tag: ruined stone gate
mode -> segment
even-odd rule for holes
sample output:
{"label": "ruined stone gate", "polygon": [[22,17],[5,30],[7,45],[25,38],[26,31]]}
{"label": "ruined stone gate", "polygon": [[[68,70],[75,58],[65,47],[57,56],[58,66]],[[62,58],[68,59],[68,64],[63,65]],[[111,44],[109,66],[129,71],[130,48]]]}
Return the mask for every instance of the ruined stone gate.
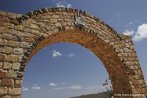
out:
{"label": "ruined stone gate", "polygon": [[135,51],[133,43],[131,37],[119,34],[113,29],[102,21],[95,17],[90,15],[87,13],[79,10],[68,8],[44,8],[34,11],[30,12],[26,14],[22,15],[8,12],[0,11],[0,98],[21,98],[21,87],[25,70],[27,66],[27,62],[41,49],[47,45],[60,42],[67,42],[76,43],[81,45],[91,50],[103,63],[110,77],[112,84],[115,98],[125,98],[125,96],[119,96],[119,94],[140,94],[138,97],[128,96],[128,98],[146,98],[147,92],[147,88],[145,83],[143,74]]}

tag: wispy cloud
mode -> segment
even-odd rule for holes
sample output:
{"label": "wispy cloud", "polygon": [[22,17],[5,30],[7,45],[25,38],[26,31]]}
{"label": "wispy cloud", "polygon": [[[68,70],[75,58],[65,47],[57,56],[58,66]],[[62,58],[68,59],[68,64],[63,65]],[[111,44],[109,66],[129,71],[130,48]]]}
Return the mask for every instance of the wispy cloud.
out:
{"label": "wispy cloud", "polygon": [[24,91],[28,91],[29,89],[25,87],[22,87],[23,92]]}
{"label": "wispy cloud", "polygon": [[72,53],[71,53],[66,56],[70,57],[74,57],[76,55]]}
{"label": "wispy cloud", "polygon": [[60,84],[64,85],[67,83],[63,82]]}
{"label": "wispy cloud", "polygon": [[53,49],[52,56],[54,58],[59,57],[63,55],[58,51],[54,50]]}
{"label": "wispy cloud", "polygon": [[53,87],[57,86],[57,84],[52,82],[52,83],[49,84],[49,86]]}
{"label": "wispy cloud", "polygon": [[134,41],[140,41],[146,38],[147,38],[147,24],[146,23],[142,23],[144,24],[139,25],[137,29],[137,31],[131,30],[125,30],[124,33],[126,35],[131,35]]}
{"label": "wispy cloud", "polygon": [[74,90],[78,90],[82,89],[82,86],[81,85],[73,85],[68,88]]}
{"label": "wispy cloud", "polygon": [[67,1],[59,1],[61,2],[57,2],[56,5],[58,7],[64,7],[71,8],[73,6],[71,4],[66,2]]}
{"label": "wispy cloud", "polygon": [[36,84],[31,88],[34,90],[38,90],[42,88]]}
{"label": "wispy cloud", "polygon": [[[81,90],[82,88],[82,86],[81,85],[77,85],[65,86],[61,85],[60,87],[59,84],[57,88],[57,86],[53,86],[53,88],[51,88],[47,91],[61,90]],[[65,84],[64,83],[64,85],[65,85]]]}
{"label": "wispy cloud", "polygon": [[66,88],[63,87],[56,87],[52,89],[56,90],[62,90]]}

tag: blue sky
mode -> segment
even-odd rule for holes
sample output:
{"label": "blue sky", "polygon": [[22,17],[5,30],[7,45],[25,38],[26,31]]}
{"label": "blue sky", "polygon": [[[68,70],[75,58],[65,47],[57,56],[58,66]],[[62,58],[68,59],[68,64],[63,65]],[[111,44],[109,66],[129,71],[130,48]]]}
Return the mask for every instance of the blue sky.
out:
{"label": "blue sky", "polygon": [[[107,73],[102,63],[98,59],[95,55],[94,55],[88,50],[84,48],[79,45],[66,43],[57,43],[59,44],[54,44],[46,47],[37,53],[32,59],[29,63],[25,75],[23,85],[23,98],[38,98],[42,97],[47,98],[66,98],[70,96],[78,95],[82,94],[99,92],[105,90],[101,85],[104,80],[108,77]],[[147,47],[147,14],[145,11],[147,8],[146,3],[147,5],[147,0],[110,0],[112,1],[106,0],[37,0],[39,1],[33,0],[12,0],[14,1],[6,0],[0,0],[0,10],[4,10],[9,12],[22,13],[23,14],[36,9],[47,7],[55,7],[59,6],[66,7],[70,7],[80,9],[88,12],[92,15],[96,16],[115,29],[118,33],[123,34],[131,35],[133,39],[136,51],[142,68],[144,73],[145,79],[147,82],[147,57],[146,53]]]}

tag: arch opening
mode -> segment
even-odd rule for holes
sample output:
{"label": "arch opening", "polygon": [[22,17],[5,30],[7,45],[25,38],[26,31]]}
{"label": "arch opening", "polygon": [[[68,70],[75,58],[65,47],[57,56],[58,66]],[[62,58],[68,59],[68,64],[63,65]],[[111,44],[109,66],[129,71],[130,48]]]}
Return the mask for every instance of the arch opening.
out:
{"label": "arch opening", "polygon": [[[123,65],[117,54],[110,45],[105,42],[101,39],[97,37],[86,32],[81,31],[77,30],[69,30],[71,31],[58,32],[60,33],[53,34],[39,42],[35,48],[32,51],[28,58],[28,61],[33,56],[41,49],[46,46],[54,43],[63,42],[67,42],[79,44],[92,51],[103,63],[109,75],[112,82],[113,89],[114,93],[118,93],[116,94],[122,93],[122,92],[127,94],[128,93],[132,93],[128,78],[127,79],[126,74],[122,74],[125,73],[125,68],[124,70]],[[123,86],[125,85],[126,87]]]}
{"label": "arch opening", "polygon": [[[108,79],[108,74],[102,63],[100,61],[91,51],[85,48],[78,44],[68,43],[63,42],[65,43],[57,43],[50,45],[47,46],[43,48],[39,51],[32,57],[28,63],[23,82],[22,98],[30,97],[34,97],[37,96],[38,98],[42,96],[47,97],[65,98],[65,97],[69,98],[71,97],[84,95],[95,94],[103,92],[107,92],[107,90],[108,89],[110,90],[111,83]],[[107,89],[103,86],[103,82],[105,82],[106,78],[109,83],[110,84],[106,86],[107,88]],[[42,93],[42,95],[39,94]]]}

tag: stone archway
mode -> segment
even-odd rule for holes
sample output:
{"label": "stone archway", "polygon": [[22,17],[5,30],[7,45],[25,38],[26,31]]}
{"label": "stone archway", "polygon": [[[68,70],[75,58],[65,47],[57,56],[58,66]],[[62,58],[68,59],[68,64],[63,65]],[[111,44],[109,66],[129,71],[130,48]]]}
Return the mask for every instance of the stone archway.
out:
{"label": "stone archway", "polygon": [[[142,71],[138,60],[136,54],[131,37],[119,34],[108,25],[103,22],[95,17],[88,14],[88,13],[74,9],[68,8],[44,8],[22,15],[22,16],[17,14],[0,11],[0,19],[1,23],[0,28],[0,71],[0,98],[21,98],[21,86],[24,72],[27,66],[27,63],[31,57],[38,53],[36,52],[47,45],[59,42],[70,42],[79,44],[91,50],[96,56],[100,58],[109,74],[114,90],[114,94],[116,98],[123,98],[126,96],[129,98],[144,98],[147,93],[147,88],[144,79]],[[126,94],[133,94],[137,96],[137,97],[130,96]]]}

